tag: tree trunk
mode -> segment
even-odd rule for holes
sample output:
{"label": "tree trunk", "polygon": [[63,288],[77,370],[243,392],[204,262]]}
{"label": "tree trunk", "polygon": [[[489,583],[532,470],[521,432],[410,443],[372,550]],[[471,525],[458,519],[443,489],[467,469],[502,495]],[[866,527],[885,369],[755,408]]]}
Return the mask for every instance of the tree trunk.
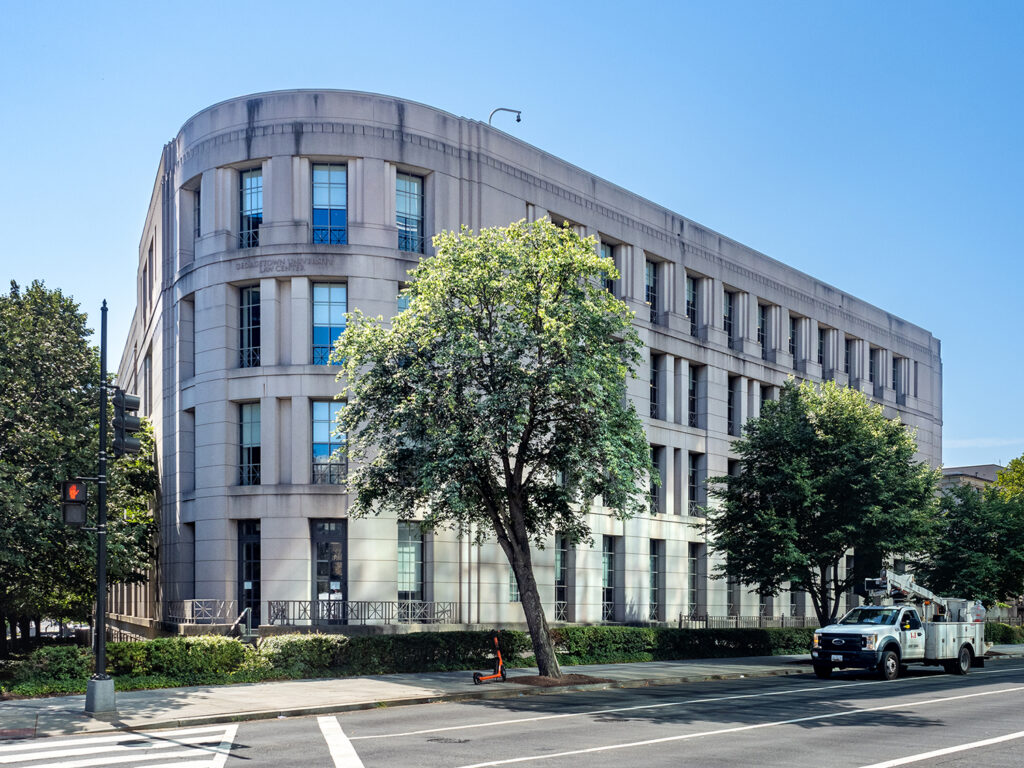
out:
{"label": "tree trunk", "polygon": [[25,651],[29,650],[31,645],[30,621],[29,617],[24,616],[19,617],[19,622],[21,638],[21,646]]}
{"label": "tree trunk", "polygon": [[536,581],[532,571],[531,562],[512,562],[513,571],[517,581],[520,599],[528,625],[538,669],[540,675],[559,679],[562,675],[550,634],[549,629]]}
{"label": "tree trunk", "polygon": [[7,637],[7,629],[6,616],[2,613],[0,613],[0,658],[9,658],[9,647]]}

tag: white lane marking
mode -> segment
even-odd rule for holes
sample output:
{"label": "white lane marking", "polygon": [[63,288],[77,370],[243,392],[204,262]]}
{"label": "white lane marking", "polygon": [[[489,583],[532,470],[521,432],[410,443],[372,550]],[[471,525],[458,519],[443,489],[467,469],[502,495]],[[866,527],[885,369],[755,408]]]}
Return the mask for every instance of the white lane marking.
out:
{"label": "white lane marking", "polygon": [[[169,758],[188,757],[195,757],[196,749],[186,749],[179,751],[163,751],[157,754],[149,755],[135,755],[113,756],[105,755],[100,757],[59,762],[49,762],[42,764],[47,768],[90,768],[94,766],[104,766],[127,763],[136,763],[155,760],[165,760]],[[40,758],[27,754],[23,759],[32,762]],[[208,766],[210,761],[204,761]]]}
{"label": "white lane marking", "polygon": [[354,749],[349,740],[345,735],[336,717],[332,716],[323,716],[318,718],[318,723],[326,741],[336,768],[363,768],[363,764]]}
{"label": "white lane marking", "polygon": [[[895,681],[871,681],[823,685],[811,687],[750,694],[741,694],[624,707],[589,710],[582,712],[535,716],[417,730],[385,734],[348,737],[350,741],[414,736],[424,734],[476,728],[494,727],[549,720],[574,718],[625,712],[747,699],[781,696],[834,689],[930,681],[944,678],[940,675],[926,678],[901,678]],[[986,670],[975,674],[991,674],[1024,670],[1024,666],[998,670]]]}
{"label": "white lane marking", "polygon": [[1024,737],[1024,730],[1015,733],[937,750],[866,766],[863,768],[891,768],[959,752],[983,747]]}
{"label": "white lane marking", "polygon": [[[0,764],[12,764],[28,759],[36,760],[53,759],[100,754],[113,755],[137,755],[146,750],[162,750],[190,745],[197,745],[215,742],[219,737],[218,733],[206,735],[196,735],[173,739],[156,739],[132,737],[123,737],[120,743],[95,744],[57,749],[44,749],[51,745],[45,742],[41,744],[42,750],[26,752],[19,754],[8,754],[0,756]],[[224,731],[222,726],[218,731]]]}
{"label": "white lane marking", "polygon": [[[138,763],[182,757],[194,758],[185,762],[163,763],[159,765],[180,768],[188,766],[203,766],[207,768],[223,768],[231,749],[238,726],[234,725],[186,729],[162,732],[157,735],[146,733],[121,733],[116,736],[61,740],[55,742],[45,741],[28,749],[26,744],[17,745],[20,754],[6,754],[0,757],[0,764],[31,763],[37,765],[40,760],[52,761],[56,758],[96,755],[101,756],[60,762],[45,762],[46,768],[86,768],[133,762]],[[52,746],[60,746],[62,749],[46,749]],[[201,760],[196,755],[205,755]]]}
{"label": "white lane marking", "polygon": [[1000,694],[1024,691],[1024,685],[1012,688],[912,702],[905,702],[861,709],[768,722],[658,738],[634,742],[614,744],[598,747],[532,756],[527,756],[467,765],[460,768],[480,768],[595,753],[691,739],[703,737],[748,731],[784,725],[843,717],[872,712],[903,708],[909,708],[933,704]]}
{"label": "white lane marking", "polygon": [[[56,739],[46,738],[44,742],[36,739],[32,744],[40,744],[48,748],[129,741],[136,741],[140,739],[166,739],[204,733],[223,732],[225,725],[215,725],[163,731],[146,732],[136,731],[123,731],[113,735]],[[4,746],[0,746],[0,753],[23,751],[29,747],[29,743],[25,741]]]}
{"label": "white lane marking", "polygon": [[237,731],[239,725],[235,724],[228,727],[225,731],[219,746],[216,751],[217,753],[210,763],[210,768],[223,768],[230,754]]}

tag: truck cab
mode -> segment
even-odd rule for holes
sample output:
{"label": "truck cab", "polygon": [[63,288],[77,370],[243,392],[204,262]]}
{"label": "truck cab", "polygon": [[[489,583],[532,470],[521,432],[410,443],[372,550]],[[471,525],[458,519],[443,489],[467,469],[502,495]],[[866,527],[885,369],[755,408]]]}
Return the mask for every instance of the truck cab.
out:
{"label": "truck cab", "polygon": [[980,656],[984,654],[983,625],[966,622],[924,622],[917,608],[911,604],[855,607],[835,624],[816,630],[811,651],[813,668],[818,677],[828,678],[834,669],[852,668],[877,669],[884,679],[892,680],[898,676],[901,665],[908,663],[941,664],[950,672],[965,674],[971,666],[981,666]]}

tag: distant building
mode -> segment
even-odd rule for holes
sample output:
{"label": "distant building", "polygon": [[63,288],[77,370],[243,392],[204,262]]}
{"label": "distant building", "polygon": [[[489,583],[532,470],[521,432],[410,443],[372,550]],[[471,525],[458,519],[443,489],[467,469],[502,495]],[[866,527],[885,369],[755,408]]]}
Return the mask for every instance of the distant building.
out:
{"label": "distant building", "polygon": [[[117,632],[146,634],[161,622],[214,621],[249,607],[259,622],[279,625],[422,622],[491,626],[525,621],[510,567],[495,541],[478,546],[447,531],[423,534],[417,525],[385,517],[348,519],[347,466],[333,458],[343,441],[331,431],[339,386],[327,357],[350,309],[389,318],[402,309],[398,294],[437,231],[475,229],[546,217],[595,238],[622,275],[607,287],[632,308],[646,358],[628,392],[643,419],[661,484],[652,494],[650,513],[623,523],[598,504],[588,514],[594,544],[574,547],[555,535],[534,556],[535,574],[549,619],[582,623],[673,621],[679,616],[803,616],[813,612],[803,591],[764,601],[749,586],[708,578],[714,566],[704,535],[705,479],[737,469],[734,440],[789,377],[852,386],[917,431],[918,459],[938,467],[941,458],[942,370],[939,340],[925,330],[489,126],[414,102],[352,91],[296,90],[251,95],[215,104],[189,119],[162,153],[139,246],[137,307],[117,373],[118,384],[142,396],[142,413],[153,421],[160,478],[158,561],[148,587],[117,586],[111,594]],[[676,146],[662,171],[690,184]],[[822,260],[830,259],[830,242],[814,243]],[[628,154],[630,138],[625,134],[616,152]],[[800,215],[786,224],[799,231]]]}
{"label": "distant building", "polygon": [[1002,465],[992,464],[978,465],[952,467],[943,467],[940,489],[945,490],[960,485],[968,485],[981,490],[995,482],[998,472],[1004,469]]}

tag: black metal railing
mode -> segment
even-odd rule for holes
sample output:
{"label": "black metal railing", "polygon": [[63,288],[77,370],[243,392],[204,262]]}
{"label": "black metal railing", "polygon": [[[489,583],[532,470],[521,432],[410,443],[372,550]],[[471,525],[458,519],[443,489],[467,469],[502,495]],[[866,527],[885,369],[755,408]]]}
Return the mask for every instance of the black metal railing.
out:
{"label": "black metal railing", "polygon": [[695,614],[690,615],[680,614],[677,620],[677,625],[681,628],[721,629],[730,628],[802,627],[809,628],[815,628],[821,625],[815,616],[714,616]]}
{"label": "black metal railing", "polygon": [[268,603],[269,624],[274,625],[301,626],[315,626],[336,624],[399,623],[458,623],[458,602],[412,601],[281,600]]}

